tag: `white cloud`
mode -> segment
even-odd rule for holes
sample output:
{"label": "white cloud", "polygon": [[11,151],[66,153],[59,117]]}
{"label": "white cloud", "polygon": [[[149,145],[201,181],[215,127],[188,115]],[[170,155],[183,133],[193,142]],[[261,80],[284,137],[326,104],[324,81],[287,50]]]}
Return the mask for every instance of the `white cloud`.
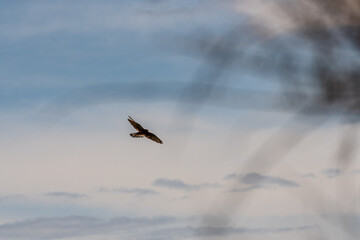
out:
{"label": "white cloud", "polygon": [[324,171],[320,172],[328,178],[334,178],[340,176],[342,173],[343,172],[339,169],[331,168],[327,168],[329,169],[322,170]]}
{"label": "white cloud", "polygon": [[159,194],[159,193],[151,189],[141,188],[128,188],[126,187],[109,189],[102,187],[99,190],[99,192],[119,193],[121,193],[134,194],[139,196],[150,195],[155,195]]}
{"label": "white cloud", "polygon": [[281,187],[299,187],[299,184],[293,181],[288,180],[283,178],[271,176],[267,176],[257,173],[249,173],[243,176],[241,175],[230,175],[231,177],[236,179],[241,183],[242,183],[248,186],[244,188],[236,188],[231,190],[231,192],[248,191],[264,188]]}
{"label": "white cloud", "polygon": [[26,197],[24,195],[16,194],[16,195],[0,196],[0,203],[3,202],[7,202],[11,201],[11,202],[20,200],[24,200]]}
{"label": "white cloud", "polygon": [[305,174],[300,175],[305,178],[315,178],[316,176],[316,175],[312,173],[309,173]]}
{"label": "white cloud", "polygon": [[89,196],[85,194],[70,192],[48,192],[50,193],[46,193],[45,195],[50,197],[59,198],[67,198],[71,199],[84,198],[88,198]]}
{"label": "white cloud", "polygon": [[181,180],[177,179],[173,179],[159,178],[160,179],[156,179],[153,183],[153,185],[159,187],[163,187],[171,189],[178,189],[180,190],[193,191],[208,188],[218,188],[221,186],[218,184],[203,183],[201,184],[189,184],[185,183]]}
{"label": "white cloud", "polygon": [[54,33],[69,33],[73,34],[84,33],[96,33],[110,31],[130,30],[137,32],[157,31],[166,29],[170,30],[182,24],[186,25],[191,22],[198,24],[208,24],[207,21],[216,22],[211,20],[210,15],[219,11],[214,6],[220,7],[224,4],[214,4],[215,2],[209,4],[204,2],[200,3],[186,2],[181,3],[165,1],[123,1],[109,1],[100,3],[96,1],[40,1],[35,3],[9,6],[10,9],[5,13],[6,17],[0,26],[0,33],[3,38],[16,39],[27,37],[38,36]]}
{"label": "white cloud", "polygon": [[[248,160],[267,138],[273,134],[273,128],[244,129],[246,128],[233,129],[233,125],[237,119],[227,115],[209,120],[205,117],[199,116],[197,122],[189,120],[187,115],[174,120],[179,115],[171,115],[171,108],[160,109],[154,104],[152,109],[146,109],[139,104],[125,110],[115,104],[111,106],[90,107],[75,112],[56,123],[52,128],[30,125],[33,129],[20,128],[22,134],[2,136],[0,140],[5,147],[1,154],[3,172],[0,187],[3,191],[3,195],[23,194],[32,198],[41,198],[44,211],[52,213],[50,204],[60,205],[59,200],[43,195],[63,189],[70,193],[77,193],[92,196],[88,198],[79,198],[70,202],[84,209],[75,213],[81,214],[89,209],[100,209],[106,213],[123,214],[142,214],[148,216],[169,214],[176,216],[202,215],[220,208],[212,207],[212,203],[221,203],[229,209],[246,207],[241,201],[237,202],[239,195],[256,196],[251,206],[246,206],[247,214],[293,214],[312,211],[291,200],[291,194],[303,192],[307,196],[301,180],[292,180],[290,176],[298,176],[298,172],[308,172],[326,168],[332,155],[331,149],[338,143],[334,137],[339,130],[335,128],[324,128],[317,131],[291,152],[290,156],[280,164],[269,152],[266,159],[256,159],[250,164]],[[133,128],[127,122],[128,111],[133,111],[138,117],[143,125],[156,130],[168,141],[162,146],[158,146],[149,141],[132,141],[129,135]],[[259,175],[250,175],[241,182],[234,185],[231,180],[221,181],[221,188],[214,184],[229,173],[243,172],[248,173],[263,173]],[[228,189],[241,189],[252,186],[277,187],[277,191],[250,191],[233,194],[224,192]],[[35,210],[31,211],[20,206],[9,209],[6,213],[18,216],[23,214],[27,217],[37,217]],[[166,183],[175,183],[179,191],[164,187],[149,187],[154,179],[164,178]],[[162,194],[137,196],[143,190],[153,190]],[[108,191],[115,194],[105,194],[97,190],[104,185]],[[192,196],[184,201],[172,201],[184,197],[184,191]],[[264,162],[278,171],[264,171]],[[324,183],[321,188],[329,193],[332,186]],[[306,179],[321,184],[321,178]],[[54,205],[54,211],[59,212],[60,207]],[[297,183],[302,187],[288,187]],[[312,147],[322,141],[316,150]],[[241,145],[245,138],[249,143]],[[237,137],[228,139],[229,134]],[[65,212],[72,212],[70,206]],[[230,141],[231,145],[225,144],[226,140]],[[291,162],[293,169],[287,166]],[[236,174],[228,178],[237,178]],[[128,187],[119,189],[119,185]],[[187,191],[187,189],[196,190],[202,191]],[[191,135],[186,134],[191,130]],[[247,175],[241,175],[240,179]],[[230,214],[236,214],[235,210]],[[192,127],[189,131],[188,125]]]}
{"label": "white cloud", "polygon": [[69,216],[67,217],[39,218],[35,219],[15,222],[0,225],[0,238],[13,239],[59,239],[73,237],[77,237],[97,235],[125,235],[132,237],[134,230],[141,233],[157,226],[164,226],[175,223],[176,219],[169,217],[145,218],[135,218],[121,217],[108,220],[104,220],[96,218],[84,216]]}
{"label": "white cloud", "polygon": [[265,228],[231,227],[224,228],[218,227],[206,227],[190,226],[182,219],[178,219],[170,217],[138,218],[121,217],[108,220],[84,216],[67,216],[69,217],[45,218],[40,218],[9,223],[0,225],[0,238],[13,239],[66,239],[76,237],[76,238],[103,237],[113,236],[114,238],[121,236],[122,238],[142,240],[159,239],[180,239],[197,237],[236,236],[247,234],[262,236],[268,234],[283,234],[289,232],[295,232],[306,231],[314,229],[314,226],[281,227]]}

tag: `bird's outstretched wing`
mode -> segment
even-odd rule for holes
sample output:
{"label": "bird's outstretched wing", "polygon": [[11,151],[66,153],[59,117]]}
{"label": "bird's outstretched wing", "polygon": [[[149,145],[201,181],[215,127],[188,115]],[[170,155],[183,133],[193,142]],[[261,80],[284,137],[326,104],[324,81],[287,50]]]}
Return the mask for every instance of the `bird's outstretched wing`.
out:
{"label": "bird's outstretched wing", "polygon": [[140,124],[136,122],[129,116],[128,120],[130,123],[136,130],[140,132],[140,131],[144,131],[144,129]]}
{"label": "bird's outstretched wing", "polygon": [[150,132],[149,132],[144,136],[147,137],[149,139],[150,139],[158,143],[162,144],[163,142],[154,134]]}

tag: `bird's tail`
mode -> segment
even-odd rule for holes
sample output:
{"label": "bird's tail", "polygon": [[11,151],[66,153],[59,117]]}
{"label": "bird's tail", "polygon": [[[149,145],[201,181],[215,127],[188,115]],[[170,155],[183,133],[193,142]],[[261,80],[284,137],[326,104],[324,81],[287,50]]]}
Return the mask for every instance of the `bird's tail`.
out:
{"label": "bird's tail", "polygon": [[141,138],[144,136],[139,134],[140,133],[130,133],[130,136],[134,138]]}

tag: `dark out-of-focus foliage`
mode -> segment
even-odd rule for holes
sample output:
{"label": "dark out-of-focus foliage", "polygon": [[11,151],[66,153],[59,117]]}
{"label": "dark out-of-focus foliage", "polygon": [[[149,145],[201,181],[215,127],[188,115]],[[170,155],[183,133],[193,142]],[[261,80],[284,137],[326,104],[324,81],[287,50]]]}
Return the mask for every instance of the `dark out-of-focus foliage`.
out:
{"label": "dark out-of-focus foliage", "polygon": [[239,71],[238,82],[242,79],[241,72],[251,71],[264,81],[274,80],[274,76],[278,79],[282,89],[281,93],[288,98],[283,103],[283,107],[295,108],[287,104],[293,104],[298,107],[304,104],[346,112],[347,115],[356,114],[360,109],[359,101],[360,49],[360,4],[356,1],[342,1],[338,0],[322,1],[274,1],[256,1],[265,6],[269,5],[267,14],[275,16],[272,22],[261,22],[262,16],[253,15],[223,36],[218,36],[211,38],[211,34],[204,33],[197,36],[191,36],[185,44],[181,43],[182,47],[189,52],[200,55],[204,58],[203,65],[195,75],[193,83],[184,99],[201,102],[215,92],[216,84],[221,84],[225,70]]}
{"label": "dark out-of-focus foliage", "polygon": [[[244,14],[247,19],[222,36],[214,36],[203,31],[206,34],[193,35],[179,41],[179,46],[186,52],[202,58],[202,63],[180,101],[195,103],[194,113],[203,105],[213,105],[212,96],[218,96],[218,102],[222,102],[227,92],[234,88],[226,82],[226,74],[230,71],[238,75],[236,86],[240,86],[244,72],[249,71],[263,82],[276,80],[280,89],[276,90],[283,102],[278,102],[280,106],[294,111],[294,117],[290,119],[289,124],[311,118],[315,115],[326,115],[326,117],[313,121],[310,125],[302,125],[295,134],[289,134],[285,131],[289,126],[282,126],[279,131],[272,136],[247,160],[247,164],[239,170],[239,174],[244,173],[254,165],[261,165],[262,174],[268,172],[275,166],[281,163],[285,156],[303,139],[313,130],[333,115],[340,116],[348,126],[343,133],[342,141],[335,155],[336,163],[339,169],[348,170],[354,165],[357,140],[357,122],[360,110],[360,0],[307,0],[289,1],[273,0],[271,1],[255,1],[263,10],[257,14],[252,11],[247,17],[246,1],[238,1],[243,7],[239,9],[240,14]],[[348,198],[354,198],[353,204],[346,211],[337,207],[337,202],[326,198],[315,186],[311,189],[313,200],[310,207],[315,208],[324,220],[343,231],[346,239],[357,239],[360,235],[357,217],[349,218],[356,209],[356,185],[352,182],[347,182],[347,188],[338,190],[338,201]],[[212,212],[202,220],[205,225],[225,227],[229,227],[236,209],[245,209],[244,201],[250,193],[243,193],[237,198],[220,196]],[[235,97],[228,101],[228,106],[242,105]],[[335,218],[323,216],[327,212],[332,212],[344,217]],[[261,92],[247,91],[248,96],[253,94],[261,100]],[[326,209],[318,204],[320,199],[327,201]],[[232,90],[238,93],[233,96],[245,94],[239,90]],[[266,104],[268,99],[263,99],[259,104]],[[272,161],[263,161],[270,157]]]}

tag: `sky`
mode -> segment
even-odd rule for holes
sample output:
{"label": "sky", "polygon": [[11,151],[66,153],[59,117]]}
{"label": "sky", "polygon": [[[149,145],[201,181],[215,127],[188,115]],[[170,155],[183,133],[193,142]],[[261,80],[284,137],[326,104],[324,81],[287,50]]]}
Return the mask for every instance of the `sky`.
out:
{"label": "sky", "polygon": [[[146,0],[4,1],[0,2],[0,219],[0,239],[36,240],[40,239],[93,240],[132,239],[136,240],[189,239],[278,239],[356,239],[360,236],[359,197],[360,166],[356,152],[357,136],[358,87],[360,44],[356,39],[360,22],[359,4],[354,0],[332,0],[325,6],[321,1],[241,0]],[[158,144],[147,139],[130,138],[129,134],[135,131],[127,120],[128,115],[156,134],[165,144]]]}

